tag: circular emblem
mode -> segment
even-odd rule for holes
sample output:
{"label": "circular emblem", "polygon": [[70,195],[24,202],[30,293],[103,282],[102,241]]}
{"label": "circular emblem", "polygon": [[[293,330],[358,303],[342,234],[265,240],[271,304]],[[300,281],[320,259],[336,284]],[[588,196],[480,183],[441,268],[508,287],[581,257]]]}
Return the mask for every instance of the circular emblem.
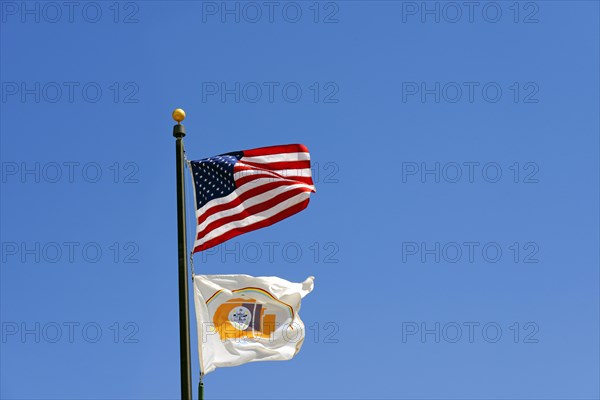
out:
{"label": "circular emblem", "polygon": [[236,329],[241,331],[245,330],[249,327],[252,320],[252,316],[250,310],[243,306],[237,306],[230,311],[228,318],[231,323],[234,327]]}

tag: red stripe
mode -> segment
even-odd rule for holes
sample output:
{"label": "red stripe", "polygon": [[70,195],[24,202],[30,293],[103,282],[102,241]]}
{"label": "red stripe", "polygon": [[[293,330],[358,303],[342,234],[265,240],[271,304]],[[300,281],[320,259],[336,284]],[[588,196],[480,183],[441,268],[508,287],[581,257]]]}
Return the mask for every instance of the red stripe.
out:
{"label": "red stripe", "polygon": [[234,167],[234,171],[232,172],[236,173],[242,171],[252,171],[257,169],[253,167],[248,165],[244,165],[236,164]]}
{"label": "red stripe", "polygon": [[[265,169],[259,169],[254,167],[248,166],[240,166],[235,168],[233,173],[239,176],[235,177],[235,181],[238,187],[241,186],[240,181],[241,179],[243,184],[245,183],[244,179],[248,180],[248,177],[260,176],[263,177],[270,177],[275,180],[276,179],[294,179],[289,177],[298,176],[302,176],[297,174],[299,170],[285,170],[281,173],[276,172]],[[312,175],[309,169],[305,177],[309,177]],[[252,172],[250,173],[244,173],[246,172]],[[301,172],[303,174],[305,173]]]}
{"label": "red stripe", "polygon": [[271,155],[283,153],[305,152],[309,153],[308,149],[304,145],[300,144],[290,144],[284,145],[272,146],[247,150],[243,150],[243,157],[251,157],[267,155]]}
{"label": "red stripe", "polygon": [[[297,169],[303,169],[310,168],[310,160],[287,161],[283,162],[261,163],[247,162],[242,157],[241,162],[244,164],[262,169],[271,170]],[[243,167],[242,165],[238,165],[236,164],[234,168]]]}
{"label": "red stripe", "polygon": [[266,178],[270,179],[274,181],[284,180],[290,184],[299,183],[303,183],[313,185],[312,177],[307,177],[295,176],[285,177],[277,174],[271,173],[265,173],[263,174],[255,174],[244,176],[235,180],[237,187],[241,187],[241,186],[250,182],[257,179]]}
{"label": "red stripe", "polygon": [[222,235],[194,248],[193,252],[203,251],[213,247],[230,239],[239,235],[269,226],[293,215],[301,211],[307,207],[310,199],[306,199],[306,200],[291,207],[286,209],[279,213],[269,218],[259,222],[239,228],[233,229]]}
{"label": "red stripe", "polygon": [[259,214],[301,193],[311,191],[310,189],[301,187],[299,188],[295,188],[279,194],[265,201],[250,207],[244,209],[237,214],[218,219],[208,224],[205,229],[197,234],[197,240],[198,240],[207,235],[215,229],[232,222],[242,220],[248,217]]}
{"label": "red stripe", "polygon": [[201,214],[198,218],[198,225],[202,224],[207,218],[216,213],[224,211],[235,207],[241,204],[248,199],[266,192],[280,186],[286,186],[290,185],[290,182],[279,180],[256,187],[241,194],[236,198],[227,203],[222,204],[211,208]]}

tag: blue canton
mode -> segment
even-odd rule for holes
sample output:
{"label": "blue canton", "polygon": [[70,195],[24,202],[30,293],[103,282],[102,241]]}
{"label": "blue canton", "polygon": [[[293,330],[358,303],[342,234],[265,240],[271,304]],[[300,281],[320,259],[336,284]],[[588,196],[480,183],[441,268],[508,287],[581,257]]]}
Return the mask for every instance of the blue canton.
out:
{"label": "blue canton", "polygon": [[190,161],[195,186],[196,193],[197,210],[213,199],[227,196],[236,189],[234,178],[234,165],[243,157],[243,152],[235,152],[196,161]]}

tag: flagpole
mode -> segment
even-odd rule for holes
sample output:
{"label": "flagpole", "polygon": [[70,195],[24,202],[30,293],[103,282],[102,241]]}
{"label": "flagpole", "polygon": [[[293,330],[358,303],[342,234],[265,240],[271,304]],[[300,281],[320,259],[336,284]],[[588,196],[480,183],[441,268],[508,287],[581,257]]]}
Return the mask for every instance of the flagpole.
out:
{"label": "flagpole", "polygon": [[190,353],[189,322],[188,281],[186,222],[185,193],[184,166],[184,155],[183,138],[185,135],[185,129],[181,122],[185,117],[185,112],[181,109],[177,109],[173,111],[172,116],[177,123],[173,128],[173,135],[176,139],[176,158],[177,214],[178,244],[178,271],[179,293],[179,314],[180,336],[180,363],[181,385],[181,400],[192,400],[191,372]]}

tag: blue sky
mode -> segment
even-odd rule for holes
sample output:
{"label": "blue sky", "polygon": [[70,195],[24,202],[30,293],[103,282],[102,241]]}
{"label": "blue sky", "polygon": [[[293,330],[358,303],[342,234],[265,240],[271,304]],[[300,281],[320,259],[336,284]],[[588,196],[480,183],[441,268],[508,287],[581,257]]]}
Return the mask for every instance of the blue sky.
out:
{"label": "blue sky", "polygon": [[[315,290],[303,301],[301,315],[307,327],[305,345],[293,361],[256,363],[216,371],[205,378],[206,398],[225,399],[247,398],[588,399],[599,398],[599,52],[599,6],[594,1],[484,2],[466,6],[461,2],[221,2],[167,1],[53,3],[1,1],[1,10],[1,270],[0,397],[8,399],[171,399],[179,397],[177,263],[174,152],[170,111],[179,106],[187,111],[185,144],[189,158],[196,159],[231,151],[285,143],[303,143],[311,150],[317,191],[306,211],[274,226],[244,235],[194,260],[196,272],[274,275],[296,282],[315,275]],[[193,378],[199,376],[194,327],[192,331]]]}

